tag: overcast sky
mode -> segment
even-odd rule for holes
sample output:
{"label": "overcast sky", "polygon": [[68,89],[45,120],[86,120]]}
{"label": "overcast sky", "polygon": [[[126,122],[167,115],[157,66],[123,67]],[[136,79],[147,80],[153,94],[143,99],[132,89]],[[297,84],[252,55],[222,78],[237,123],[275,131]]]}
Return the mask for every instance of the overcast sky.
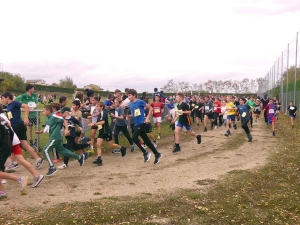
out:
{"label": "overcast sky", "polygon": [[48,84],[59,83],[60,79],[70,76],[78,87],[93,83],[110,90],[117,88],[122,90],[126,87],[152,92],[154,87],[161,88],[170,78],[177,82],[186,81],[192,84],[205,82],[209,79],[220,80],[264,77],[274,62],[300,29],[300,0],[194,0],[150,0],[119,0],[71,1],[65,0],[37,1],[27,0],[18,1],[0,0],[0,27],[1,31],[0,40],[0,61],[5,71],[21,74],[26,79],[44,79]]}

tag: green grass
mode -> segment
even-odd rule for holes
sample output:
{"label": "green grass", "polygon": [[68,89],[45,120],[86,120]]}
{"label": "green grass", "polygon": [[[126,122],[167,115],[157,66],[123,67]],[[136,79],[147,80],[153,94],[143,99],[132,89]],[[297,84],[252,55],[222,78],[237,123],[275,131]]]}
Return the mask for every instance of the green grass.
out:
{"label": "green grass", "polygon": [[184,190],[171,194],[152,195],[145,193],[140,196],[103,198],[99,200],[66,204],[64,203],[54,206],[44,212],[37,212],[27,217],[25,213],[17,218],[13,218],[5,212],[0,212],[0,224],[7,224],[45,224],[40,221],[47,221],[48,225],[57,224],[300,224],[300,203],[299,199],[300,189],[299,183],[300,179],[299,163],[300,155],[299,141],[300,125],[298,121],[294,129],[292,130],[286,117],[281,116],[276,125],[278,127],[276,139],[271,140],[276,142],[275,152],[263,168],[250,171],[235,170],[228,173],[218,180],[198,180],[198,185],[212,185],[210,189],[205,193],[196,190]]}

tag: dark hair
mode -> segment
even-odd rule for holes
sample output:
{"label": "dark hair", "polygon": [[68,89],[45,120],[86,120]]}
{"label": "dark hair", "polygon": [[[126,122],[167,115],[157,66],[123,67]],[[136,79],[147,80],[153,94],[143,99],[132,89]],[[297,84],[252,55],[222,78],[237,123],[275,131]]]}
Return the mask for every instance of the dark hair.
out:
{"label": "dark hair", "polygon": [[0,113],[4,112],[3,111],[3,107],[1,103],[0,104]]}
{"label": "dark hair", "polygon": [[105,104],[103,102],[99,102],[95,105],[98,105],[102,108],[104,109],[105,108]]}
{"label": "dark hair", "polygon": [[146,97],[142,100],[145,102],[148,104],[149,104],[149,97]]}
{"label": "dark hair", "polygon": [[137,97],[137,91],[134,89],[129,89],[128,92],[128,94],[130,94],[136,97]]}
{"label": "dark hair", "polygon": [[116,89],[114,93],[117,94],[115,93],[120,93],[121,91],[122,90]]}
{"label": "dark hair", "polygon": [[52,114],[53,110],[52,107],[50,106],[52,105],[46,105],[45,104],[44,109],[51,112]]}
{"label": "dark hair", "polygon": [[35,85],[29,84],[27,85],[26,86],[26,91],[28,91],[36,86],[33,86]]}
{"label": "dark hair", "polygon": [[76,98],[78,98],[82,103],[84,99],[83,100],[84,93],[81,91],[77,91],[75,97]]}
{"label": "dark hair", "polygon": [[62,102],[68,99],[67,98],[66,96],[61,96],[59,99],[59,103],[63,103]]}
{"label": "dark hair", "polygon": [[10,92],[6,92],[2,94],[1,97],[3,97],[7,98],[7,97],[11,100],[13,100],[13,96]]}
{"label": "dark hair", "polygon": [[114,95],[110,93],[107,95],[107,99],[111,99],[114,98]]}
{"label": "dark hair", "polygon": [[77,106],[80,106],[81,104],[79,100],[75,100],[71,103]]}
{"label": "dark hair", "polygon": [[130,89],[129,88],[125,88],[125,92],[128,93],[126,92]]}
{"label": "dark hair", "polygon": [[51,107],[57,111],[61,109],[61,105],[58,103],[52,102],[51,105]]}
{"label": "dark hair", "polygon": [[94,96],[94,91],[89,89],[85,89],[86,93],[87,96],[90,97]]}
{"label": "dark hair", "polygon": [[157,92],[159,90],[156,88],[154,88],[154,92]]}
{"label": "dark hair", "polygon": [[91,97],[96,101],[99,101],[99,98],[96,96]]}
{"label": "dark hair", "polygon": [[122,103],[122,99],[120,98],[115,98],[114,100],[120,103]]}
{"label": "dark hair", "polygon": [[176,95],[180,96],[180,97],[184,98],[184,94],[180,92],[179,91]]}

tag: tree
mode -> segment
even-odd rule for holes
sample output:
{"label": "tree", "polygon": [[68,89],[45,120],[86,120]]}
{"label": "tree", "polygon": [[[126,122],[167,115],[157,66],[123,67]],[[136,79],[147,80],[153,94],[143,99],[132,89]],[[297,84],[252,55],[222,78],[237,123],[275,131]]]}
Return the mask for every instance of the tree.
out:
{"label": "tree", "polygon": [[66,76],[65,79],[61,79],[59,85],[60,86],[66,88],[77,88],[77,86],[73,84],[73,81],[71,77]]}
{"label": "tree", "polygon": [[2,92],[9,91],[15,91],[19,92],[21,90],[25,90],[25,79],[19,74],[14,74],[7,72],[0,72],[0,78],[4,79],[1,83],[0,87],[0,91]]}
{"label": "tree", "polygon": [[174,79],[172,79],[168,81],[166,85],[163,86],[163,88],[164,92],[169,93],[167,92],[171,93],[175,93],[178,92],[178,84],[177,84],[172,80]]}

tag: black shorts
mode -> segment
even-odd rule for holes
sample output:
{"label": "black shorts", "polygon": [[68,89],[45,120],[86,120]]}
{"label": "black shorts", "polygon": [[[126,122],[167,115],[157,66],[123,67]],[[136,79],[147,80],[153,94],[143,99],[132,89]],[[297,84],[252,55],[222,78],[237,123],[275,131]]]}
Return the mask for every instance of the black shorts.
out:
{"label": "black shorts", "polygon": [[254,114],[259,115],[260,115],[260,112],[262,111],[254,111]]}
{"label": "black shorts", "polygon": [[27,127],[23,124],[20,124],[13,126],[13,129],[15,133],[21,141],[22,140],[26,140],[27,142]]}
{"label": "black shorts", "polygon": [[153,124],[150,123],[146,124],[145,129],[146,133],[151,133],[152,131],[152,125]]}
{"label": "black shorts", "polygon": [[98,138],[100,138],[107,141],[112,141],[112,133],[99,133],[98,136]]}
{"label": "black shorts", "polygon": [[98,126],[91,126],[91,129],[98,129]]}
{"label": "black shorts", "polygon": [[209,118],[207,119],[213,119],[213,114],[211,113],[208,114],[204,114],[205,117],[205,115]]}

